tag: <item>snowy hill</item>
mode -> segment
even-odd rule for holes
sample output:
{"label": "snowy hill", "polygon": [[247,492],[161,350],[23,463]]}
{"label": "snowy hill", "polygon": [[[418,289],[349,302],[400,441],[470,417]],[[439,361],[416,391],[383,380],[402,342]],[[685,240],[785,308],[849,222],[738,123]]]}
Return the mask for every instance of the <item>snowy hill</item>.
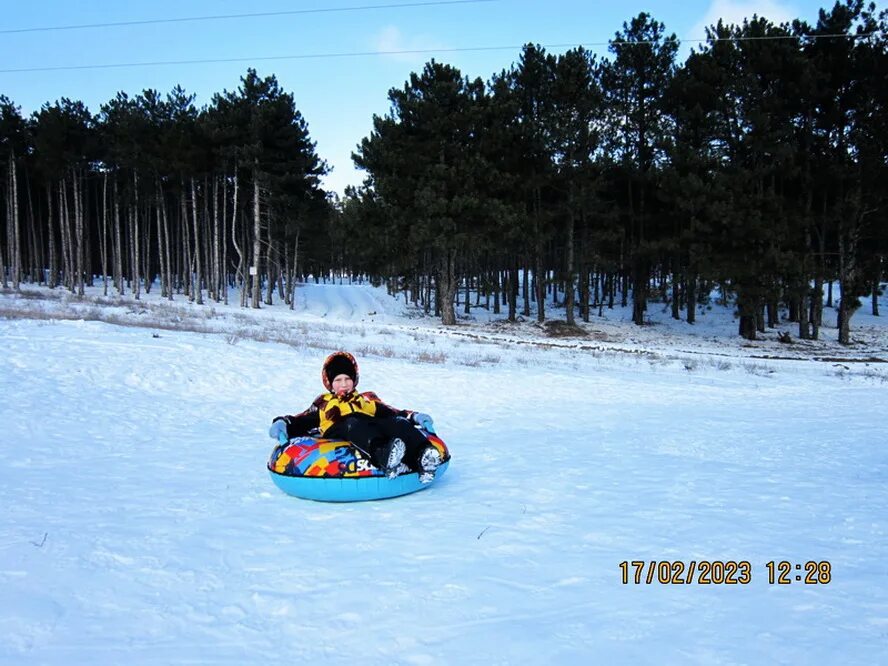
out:
{"label": "snowy hill", "polygon": [[[888,455],[882,416],[888,408],[888,333],[877,317],[854,315],[854,347],[841,348],[828,328],[822,342],[781,345],[774,330],[754,344],[737,339],[730,311],[713,308],[692,328],[652,308],[652,325],[638,329],[621,310],[593,320],[581,337],[554,337],[533,323],[493,323],[481,308],[451,331],[368,285],[322,285],[300,287],[294,313],[282,304],[256,311],[149,298],[73,298],[40,290],[0,295],[0,423],[0,664],[266,664],[589,664],[817,664],[879,663],[888,644],[888,513]],[[277,491],[264,466],[273,444],[265,434],[272,416],[300,411],[322,390],[318,374],[325,354],[341,348],[355,352],[361,364],[361,385],[395,406],[429,411],[454,455],[449,474],[427,491],[393,500],[344,505],[300,501]]]}

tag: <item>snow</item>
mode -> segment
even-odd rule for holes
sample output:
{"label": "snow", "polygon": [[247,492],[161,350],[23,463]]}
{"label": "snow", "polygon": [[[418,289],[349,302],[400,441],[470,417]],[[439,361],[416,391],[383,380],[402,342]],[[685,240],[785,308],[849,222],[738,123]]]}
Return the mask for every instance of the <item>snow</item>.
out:
{"label": "snow", "polygon": [[[38,288],[0,295],[0,423],[0,664],[245,664],[249,663],[486,664],[800,664],[879,663],[888,651],[888,469],[883,420],[888,400],[887,333],[879,318],[859,312],[851,322],[856,345],[840,348],[830,327],[818,343],[781,345],[772,330],[758,343],[739,340],[730,311],[714,307],[693,328],[652,306],[653,326],[634,328],[620,309],[592,319],[585,337],[548,337],[532,321],[508,326],[477,309],[453,331],[368,285],[308,284],[299,287],[296,313],[281,304],[255,311],[147,297],[76,298]],[[319,369],[326,354],[342,347],[358,354],[361,386],[395,406],[429,411],[454,457],[447,475],[426,491],[392,500],[342,505],[302,501],[277,491],[264,466],[274,443],[265,435],[271,417],[303,410],[321,389]],[[752,580],[747,585],[622,584],[620,562],[749,560]],[[829,584],[769,584],[766,561],[830,561],[833,575]]]}

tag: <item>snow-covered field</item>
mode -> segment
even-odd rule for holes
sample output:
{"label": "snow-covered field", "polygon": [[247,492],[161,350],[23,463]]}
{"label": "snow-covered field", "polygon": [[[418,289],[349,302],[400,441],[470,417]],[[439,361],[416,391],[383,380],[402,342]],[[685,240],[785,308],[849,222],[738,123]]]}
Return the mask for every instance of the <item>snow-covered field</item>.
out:
{"label": "snow-covered field", "polygon": [[[773,330],[755,344],[737,339],[731,313],[714,308],[692,328],[652,306],[653,325],[638,330],[621,310],[593,320],[585,337],[548,337],[537,325],[492,323],[478,313],[449,332],[371,286],[308,285],[299,289],[296,313],[279,304],[257,312],[148,297],[80,301],[38,289],[0,297],[0,497],[0,664],[590,664],[885,664],[888,642],[888,470],[884,417],[888,408],[888,329],[861,310],[851,324],[858,344],[842,349],[828,327],[821,343],[780,344]],[[325,354],[340,348],[355,352],[361,364],[361,386],[394,405],[430,412],[454,457],[448,474],[427,491],[392,500],[343,505],[299,501],[276,490],[264,466],[273,444],[265,434],[272,416],[300,411],[322,390],[318,373]],[[749,561],[748,584],[647,583],[647,563],[640,584],[624,583],[620,562]],[[829,583],[804,584],[806,561],[831,563]],[[787,585],[769,584],[768,561],[793,565]]]}

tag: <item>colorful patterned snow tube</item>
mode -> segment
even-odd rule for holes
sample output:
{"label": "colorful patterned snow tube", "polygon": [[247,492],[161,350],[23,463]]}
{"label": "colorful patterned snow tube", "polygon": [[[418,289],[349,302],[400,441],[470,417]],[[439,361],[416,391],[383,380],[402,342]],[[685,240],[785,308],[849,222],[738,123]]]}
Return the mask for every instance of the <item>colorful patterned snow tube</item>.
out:
{"label": "colorful patterned snow tube", "polygon": [[435,435],[422,430],[427,439],[438,449],[442,459],[432,483],[420,484],[418,473],[409,471],[403,464],[399,475],[391,479],[386,477],[383,472],[372,465],[367,456],[349,442],[308,436],[292,438],[288,444],[277,445],[270,456],[267,466],[273,481],[281,490],[290,495],[305,499],[334,502],[349,502],[390,498],[415,492],[431,486],[446,473],[450,457],[447,447],[441,439]]}

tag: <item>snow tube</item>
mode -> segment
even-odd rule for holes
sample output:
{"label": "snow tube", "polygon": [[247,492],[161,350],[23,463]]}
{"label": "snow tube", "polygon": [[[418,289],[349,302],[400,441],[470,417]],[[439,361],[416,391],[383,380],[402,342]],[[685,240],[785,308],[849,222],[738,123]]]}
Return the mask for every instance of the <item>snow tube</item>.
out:
{"label": "snow tube", "polygon": [[296,497],[318,501],[347,502],[390,498],[415,492],[432,486],[447,471],[450,455],[444,442],[436,435],[419,429],[440,452],[442,461],[432,482],[425,484],[420,483],[418,474],[401,465],[398,476],[390,479],[380,470],[372,465],[367,456],[348,441],[328,439],[312,436],[294,437],[286,444],[278,444],[272,452],[267,465],[272,480],[283,492]]}

